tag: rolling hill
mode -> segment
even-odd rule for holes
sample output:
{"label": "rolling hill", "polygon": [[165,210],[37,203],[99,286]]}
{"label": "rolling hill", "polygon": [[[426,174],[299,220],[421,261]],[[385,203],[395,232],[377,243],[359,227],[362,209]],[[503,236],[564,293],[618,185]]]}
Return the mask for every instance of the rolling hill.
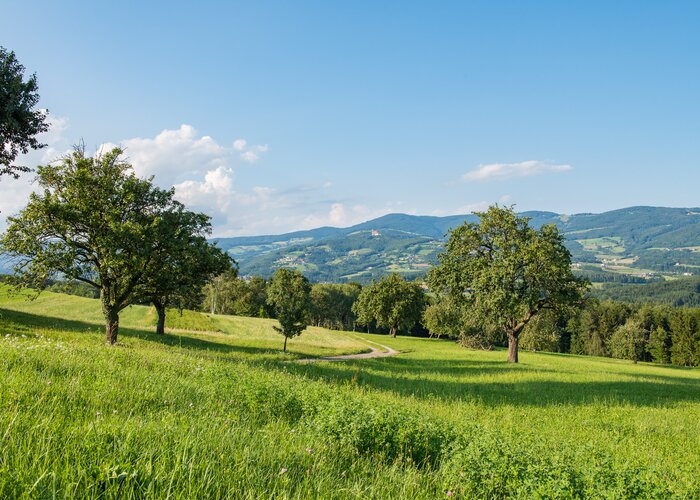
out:
{"label": "rolling hill", "polygon": [[[285,234],[214,239],[218,244],[239,262],[241,274],[269,276],[278,267],[293,267],[303,272],[313,281],[343,282],[348,281],[366,282],[390,272],[397,272],[412,278],[421,276],[436,262],[449,230],[465,222],[477,222],[476,215],[460,215],[441,217],[390,214],[347,228],[324,227]],[[524,212],[534,226],[555,223],[565,235],[578,272],[595,282],[640,283],[700,273],[700,208],[671,208],[638,206],[596,214],[589,213],[566,215],[542,211]]]}

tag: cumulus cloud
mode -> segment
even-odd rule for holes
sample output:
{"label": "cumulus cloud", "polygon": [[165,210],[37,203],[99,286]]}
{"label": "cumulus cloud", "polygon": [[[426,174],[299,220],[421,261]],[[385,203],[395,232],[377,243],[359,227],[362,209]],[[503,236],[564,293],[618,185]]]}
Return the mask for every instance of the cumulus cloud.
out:
{"label": "cumulus cloud", "polygon": [[548,173],[558,173],[570,171],[573,167],[567,164],[558,164],[535,160],[529,160],[516,163],[497,163],[482,165],[462,175],[461,180],[465,182],[474,182],[490,180],[504,180],[516,177],[520,177],[538,175]]}
{"label": "cumulus cloud", "polygon": [[207,206],[213,202],[220,211],[226,211],[230,202],[230,198],[233,193],[233,172],[229,169],[221,166],[213,170],[209,171],[205,174],[204,179],[200,181],[194,180],[187,180],[175,185],[176,197],[186,204],[198,206]]}
{"label": "cumulus cloud", "polygon": [[[149,176],[154,175],[158,184],[168,187],[193,177],[204,176],[207,172],[214,171],[221,167],[229,168],[233,151],[217,143],[212,137],[205,135],[201,136],[191,125],[183,124],[177,129],[167,129],[162,131],[153,138],[145,138],[139,137],[122,140],[118,145],[125,150],[125,154],[139,176]],[[109,143],[99,146],[97,151],[110,149],[114,144]]]}
{"label": "cumulus cloud", "polygon": [[[290,186],[240,185],[235,171],[245,164],[259,161],[269,149],[268,144],[252,144],[241,138],[219,142],[210,136],[199,133],[194,127],[186,124],[176,128],[163,130],[151,137],[134,137],[99,145],[92,152],[104,152],[118,145],[125,150],[125,156],[140,177],[154,176],[154,182],[165,189],[174,186],[176,198],[193,210],[205,212],[211,216],[215,236],[229,236],[257,234],[274,234],[326,225],[349,226],[390,212],[407,211],[406,207],[388,204],[379,208],[362,205],[351,200],[334,197],[332,181],[314,179],[314,182]],[[41,140],[51,147],[33,153],[22,160],[28,165],[36,165],[57,159],[70,150],[72,143],[66,139],[69,123],[65,118],[52,117],[52,130]],[[37,187],[31,183],[32,173],[19,180],[0,179],[0,230],[2,230],[5,216],[15,213],[26,203],[29,193]]]}

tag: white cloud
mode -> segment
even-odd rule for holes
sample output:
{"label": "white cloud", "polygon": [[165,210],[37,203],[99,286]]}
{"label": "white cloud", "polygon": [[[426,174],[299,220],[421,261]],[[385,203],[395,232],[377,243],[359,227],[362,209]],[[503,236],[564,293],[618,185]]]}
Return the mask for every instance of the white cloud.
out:
{"label": "white cloud", "polygon": [[[311,229],[323,226],[347,227],[397,211],[395,206],[390,205],[377,209],[372,209],[365,205],[361,204],[357,204],[350,206],[344,203],[337,202],[331,203],[330,207],[326,207],[326,211],[321,213],[312,214],[305,217],[300,225],[300,229]],[[405,214],[411,212],[404,210]]]}
{"label": "white cloud", "polygon": [[503,204],[507,204],[511,203],[512,199],[511,195],[507,194],[503,194],[499,199],[499,203]]}
{"label": "white cloud", "polygon": [[520,177],[536,175],[547,173],[558,173],[572,170],[573,167],[567,164],[557,164],[535,160],[529,160],[516,163],[497,163],[482,165],[464,174],[460,179],[465,182],[473,182],[489,180],[503,180],[515,177]]}
{"label": "white cloud", "polygon": [[[314,179],[315,183],[304,183],[304,178],[296,187],[255,185],[244,187],[237,184],[236,168],[240,168],[244,161],[259,161],[270,148],[267,144],[251,144],[244,139],[222,142],[197,132],[192,126],[186,124],[174,129],[166,129],[151,137],[136,137],[99,145],[93,152],[106,151],[117,145],[125,149],[125,156],[139,176],[154,176],[155,183],[163,188],[175,187],[175,196],[193,210],[204,212],[211,216],[215,236],[229,236],[257,234],[275,234],[300,229],[309,229],[325,225],[348,226],[392,212],[411,212],[400,204],[390,204],[377,208],[335,198],[331,182]],[[0,179],[0,231],[5,216],[15,213],[26,203],[29,193],[37,187],[31,184],[32,173],[16,181],[6,178]],[[52,131],[42,141],[49,144],[50,148],[34,152],[22,160],[26,165],[35,165],[56,159],[71,149],[66,137],[69,123],[66,119],[53,117]]]}
{"label": "white cloud", "polygon": [[[207,172],[214,171],[221,167],[229,168],[233,150],[220,145],[210,136],[200,136],[192,126],[184,124],[177,129],[172,130],[168,129],[162,131],[153,138],[143,138],[139,137],[122,140],[118,145],[124,149],[126,158],[134,167],[137,174],[141,176],[149,176],[154,175],[156,183],[162,186],[168,187],[194,177],[204,176]],[[108,143],[96,148],[103,151],[110,149],[115,144]]]}
{"label": "white cloud", "polygon": [[[68,128],[69,120],[64,117],[48,114],[46,120],[49,125],[49,130],[36,136],[39,142],[47,145],[47,147],[39,150],[32,150],[28,153],[17,158],[15,164],[27,166],[31,168],[57,160],[66,153],[70,151],[69,145],[65,142],[64,133]],[[9,176],[0,176],[0,231],[6,226],[6,217],[17,213],[27,202],[29,195],[39,187],[33,182],[35,173],[31,172],[21,175],[19,179],[14,179]]]}
{"label": "white cloud", "polygon": [[253,163],[257,161],[259,157],[257,153],[252,151],[246,151],[241,154],[240,157],[243,161],[245,161],[249,163]]}
{"label": "white cloud", "polygon": [[458,208],[457,213],[460,214],[467,214],[475,212],[479,212],[487,210],[492,203],[485,201],[481,201],[479,202],[471,203]]}
{"label": "white cloud", "polygon": [[201,206],[209,206],[213,203],[219,211],[223,212],[227,210],[233,191],[233,171],[224,167],[219,167],[214,170],[207,172],[202,181],[192,180],[187,180],[175,185],[176,196],[179,200],[188,205]]}
{"label": "white cloud", "polygon": [[253,163],[257,162],[261,154],[266,152],[270,149],[267,144],[263,145],[255,145],[245,150],[245,141],[243,140],[243,145],[237,150],[244,151],[240,154],[240,158],[244,161],[249,163]]}

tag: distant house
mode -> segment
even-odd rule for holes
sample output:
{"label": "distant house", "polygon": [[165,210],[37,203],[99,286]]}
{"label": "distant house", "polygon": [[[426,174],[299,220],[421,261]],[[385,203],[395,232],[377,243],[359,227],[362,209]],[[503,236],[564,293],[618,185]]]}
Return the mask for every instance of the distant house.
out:
{"label": "distant house", "polygon": [[380,236],[380,232],[378,230],[372,229],[371,232],[371,236]]}

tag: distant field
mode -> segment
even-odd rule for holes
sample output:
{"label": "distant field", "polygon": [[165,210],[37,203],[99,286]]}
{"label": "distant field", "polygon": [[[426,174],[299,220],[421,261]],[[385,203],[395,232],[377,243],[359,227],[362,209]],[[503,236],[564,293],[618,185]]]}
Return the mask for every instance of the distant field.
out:
{"label": "distant field", "polygon": [[[151,332],[154,318],[148,307],[131,307],[123,316],[124,331],[118,347],[103,346],[98,301],[49,293],[28,304],[22,297],[8,298],[5,288],[0,295],[0,427],[0,497],[130,497],[357,498],[589,497],[698,498],[700,489],[700,371],[604,359],[541,353],[522,353],[520,365],[507,365],[504,351],[469,351],[447,341],[341,333],[315,328],[289,343],[293,354],[280,353],[281,337],[271,329],[273,321],[186,313],[182,317],[172,314],[170,325],[179,329],[162,338]],[[367,350],[364,338],[401,350],[399,357],[312,364],[288,362],[296,357]]]}
{"label": "distant field", "polygon": [[625,248],[620,237],[603,237],[602,238],[580,239],[575,240],[584,246],[584,250],[602,254],[604,255],[611,254],[620,254],[625,252]]}

